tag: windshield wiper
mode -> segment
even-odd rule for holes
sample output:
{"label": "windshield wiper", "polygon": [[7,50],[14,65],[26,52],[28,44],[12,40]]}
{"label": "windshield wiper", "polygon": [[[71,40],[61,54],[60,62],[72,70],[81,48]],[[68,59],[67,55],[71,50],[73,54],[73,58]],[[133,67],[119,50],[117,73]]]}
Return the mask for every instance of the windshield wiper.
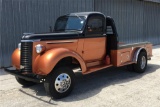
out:
{"label": "windshield wiper", "polygon": [[76,17],[77,17],[82,21],[84,20],[79,16],[76,14],[75,13]]}

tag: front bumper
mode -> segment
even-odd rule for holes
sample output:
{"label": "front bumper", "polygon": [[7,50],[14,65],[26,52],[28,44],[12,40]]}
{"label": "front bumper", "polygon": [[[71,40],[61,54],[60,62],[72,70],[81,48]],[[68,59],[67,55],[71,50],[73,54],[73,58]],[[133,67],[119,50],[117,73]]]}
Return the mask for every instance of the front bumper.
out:
{"label": "front bumper", "polygon": [[36,75],[31,73],[27,73],[23,74],[21,71],[14,69],[16,68],[10,67],[5,67],[4,70],[8,73],[17,77],[24,79],[28,81],[32,81],[37,83],[41,83],[45,82],[45,77],[38,75]]}

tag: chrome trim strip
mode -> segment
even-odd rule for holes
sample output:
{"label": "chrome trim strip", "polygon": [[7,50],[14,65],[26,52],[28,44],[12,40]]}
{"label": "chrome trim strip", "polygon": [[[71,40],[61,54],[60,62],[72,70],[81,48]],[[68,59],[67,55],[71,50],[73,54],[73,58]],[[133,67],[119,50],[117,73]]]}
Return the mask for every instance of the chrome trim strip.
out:
{"label": "chrome trim strip", "polygon": [[40,41],[40,39],[37,39],[33,40],[21,40],[21,42],[31,42]]}
{"label": "chrome trim strip", "polygon": [[45,43],[50,44],[55,44],[68,43],[73,43],[79,41],[77,40],[62,40],[60,41],[48,42]]}

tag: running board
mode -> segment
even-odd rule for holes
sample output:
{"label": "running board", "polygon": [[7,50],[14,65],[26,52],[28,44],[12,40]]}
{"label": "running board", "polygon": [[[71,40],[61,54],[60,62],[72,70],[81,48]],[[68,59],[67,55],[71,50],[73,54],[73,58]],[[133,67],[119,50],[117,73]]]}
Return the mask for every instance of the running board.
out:
{"label": "running board", "polygon": [[86,72],[82,72],[82,74],[87,74],[98,71],[99,70],[105,69],[106,68],[114,66],[112,64],[108,65],[103,65],[105,64],[96,66],[92,67],[89,67]]}

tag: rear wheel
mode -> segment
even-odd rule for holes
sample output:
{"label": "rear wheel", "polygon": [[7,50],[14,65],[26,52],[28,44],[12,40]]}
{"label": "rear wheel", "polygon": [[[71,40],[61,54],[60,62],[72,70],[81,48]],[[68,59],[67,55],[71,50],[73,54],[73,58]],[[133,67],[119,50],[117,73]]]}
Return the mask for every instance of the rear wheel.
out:
{"label": "rear wheel", "polygon": [[37,83],[30,81],[28,81],[24,79],[17,77],[15,77],[18,83],[22,85],[27,87],[30,86],[35,85]]}
{"label": "rear wheel", "polygon": [[138,57],[137,63],[133,65],[134,71],[140,73],[146,72],[145,71],[147,67],[147,56],[146,52],[141,52]]}
{"label": "rear wheel", "polygon": [[65,97],[69,95],[73,89],[75,80],[75,75],[72,70],[71,68],[67,67],[60,67],[62,68],[58,68],[54,70],[48,75],[46,79],[47,79],[47,82],[45,83],[44,84],[45,89],[48,95],[49,94],[52,98],[57,99]]}

